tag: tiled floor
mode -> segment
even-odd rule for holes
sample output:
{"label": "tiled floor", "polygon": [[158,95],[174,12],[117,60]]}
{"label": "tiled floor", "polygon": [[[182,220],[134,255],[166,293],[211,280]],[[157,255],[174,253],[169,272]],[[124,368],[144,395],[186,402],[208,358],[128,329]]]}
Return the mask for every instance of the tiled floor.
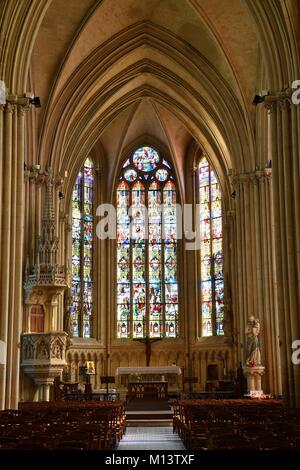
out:
{"label": "tiled floor", "polygon": [[144,423],[140,426],[133,426],[127,427],[126,433],[119,445],[117,450],[184,450],[185,448],[181,440],[177,434],[173,434],[173,430],[172,426],[145,426]]}

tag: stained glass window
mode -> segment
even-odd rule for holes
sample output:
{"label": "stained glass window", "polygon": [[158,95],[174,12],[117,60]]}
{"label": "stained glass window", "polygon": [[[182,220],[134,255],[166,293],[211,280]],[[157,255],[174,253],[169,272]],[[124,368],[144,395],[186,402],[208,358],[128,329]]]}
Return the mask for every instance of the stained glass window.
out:
{"label": "stained glass window", "polygon": [[91,337],[92,333],[93,297],[93,243],[94,223],[93,208],[94,186],[94,166],[91,159],[87,158],[83,166],[79,172],[73,189],[72,200],[72,281],[71,285],[72,305],[72,333],[74,337],[83,337],[87,338]]}
{"label": "stained glass window", "polygon": [[199,182],[200,223],[200,235],[201,239],[200,258],[201,289],[201,336],[223,335],[224,305],[224,287],[223,264],[222,213],[222,199],[220,186],[214,171],[207,159],[203,157],[200,162],[198,168]]}
{"label": "stained glass window", "polygon": [[159,162],[159,155],[156,150],[150,147],[148,147],[144,146],[136,150],[132,158],[133,164],[138,170],[145,172],[151,171],[157,167]]}
{"label": "stained glass window", "polygon": [[171,166],[166,160],[162,160],[158,152],[150,147],[141,147],[127,160],[123,166],[116,193],[117,203],[117,338],[171,337],[178,337],[178,289],[177,266],[176,213],[177,193],[171,170]]}

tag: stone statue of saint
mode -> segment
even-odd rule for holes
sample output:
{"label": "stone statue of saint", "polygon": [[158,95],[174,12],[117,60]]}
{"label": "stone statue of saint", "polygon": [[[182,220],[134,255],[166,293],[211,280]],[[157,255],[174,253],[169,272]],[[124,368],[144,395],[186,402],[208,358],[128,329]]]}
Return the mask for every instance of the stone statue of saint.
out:
{"label": "stone statue of saint", "polygon": [[250,367],[259,366],[261,365],[261,359],[259,339],[260,329],[260,324],[259,319],[254,317],[255,316],[250,316],[247,323],[246,332],[247,339],[246,352],[246,366]]}

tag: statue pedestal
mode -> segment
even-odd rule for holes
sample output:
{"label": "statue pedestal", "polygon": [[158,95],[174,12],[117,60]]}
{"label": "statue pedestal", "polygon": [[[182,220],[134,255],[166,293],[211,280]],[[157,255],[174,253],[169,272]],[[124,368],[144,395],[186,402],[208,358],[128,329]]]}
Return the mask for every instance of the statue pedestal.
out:
{"label": "statue pedestal", "polygon": [[261,382],[262,376],[264,375],[265,371],[265,367],[263,366],[254,366],[252,367],[246,366],[243,367],[244,374],[247,379],[247,389],[248,393],[255,393],[256,395],[263,394],[263,392]]}

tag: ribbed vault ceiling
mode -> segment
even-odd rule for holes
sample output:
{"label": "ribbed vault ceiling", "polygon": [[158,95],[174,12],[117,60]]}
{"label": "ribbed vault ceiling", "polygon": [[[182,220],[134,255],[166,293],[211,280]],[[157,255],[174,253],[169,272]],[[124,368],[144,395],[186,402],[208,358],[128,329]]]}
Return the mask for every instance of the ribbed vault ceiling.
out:
{"label": "ribbed vault ceiling", "polygon": [[[168,147],[180,171],[184,170],[184,155],[193,138],[219,155],[228,169],[237,157],[243,162],[244,139],[252,133],[253,113],[251,103],[256,85],[259,56],[258,42],[245,0],[90,0],[52,0],[38,31],[32,54],[29,83],[44,105],[36,114],[40,143],[39,153],[42,161],[59,157],[54,163],[59,168],[75,169],[79,159],[99,141],[111,165],[115,165],[126,147],[141,136],[151,136]],[[251,155],[251,142],[248,146]]]}

